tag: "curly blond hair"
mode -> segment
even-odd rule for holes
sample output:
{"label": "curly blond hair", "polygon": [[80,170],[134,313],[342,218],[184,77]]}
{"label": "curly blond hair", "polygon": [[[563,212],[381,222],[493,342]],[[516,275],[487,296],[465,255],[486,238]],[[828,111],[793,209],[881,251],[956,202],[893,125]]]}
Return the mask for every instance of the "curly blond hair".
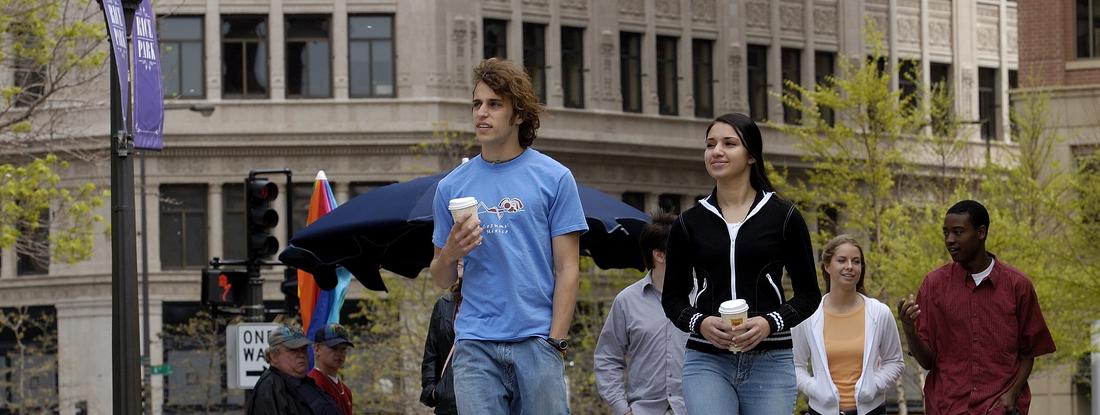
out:
{"label": "curly blond hair", "polygon": [[483,61],[474,68],[473,83],[475,88],[479,83],[483,83],[496,93],[511,100],[514,114],[522,120],[519,135],[519,143],[521,147],[526,148],[530,146],[537,136],[536,132],[540,125],[539,115],[543,110],[527,73],[512,61],[495,58],[491,58]]}

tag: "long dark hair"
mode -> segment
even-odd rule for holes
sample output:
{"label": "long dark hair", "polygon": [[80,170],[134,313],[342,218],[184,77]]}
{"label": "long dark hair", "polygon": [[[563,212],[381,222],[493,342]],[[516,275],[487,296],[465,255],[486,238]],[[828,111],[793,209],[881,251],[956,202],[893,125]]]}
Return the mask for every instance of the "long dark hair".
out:
{"label": "long dark hair", "polygon": [[729,113],[717,117],[707,128],[706,135],[709,136],[710,129],[717,123],[721,122],[729,125],[739,132],[742,142],[755,162],[751,164],[750,185],[759,192],[776,192],[768,177],[762,149],[762,136],[756,123],[748,115],[737,113]]}

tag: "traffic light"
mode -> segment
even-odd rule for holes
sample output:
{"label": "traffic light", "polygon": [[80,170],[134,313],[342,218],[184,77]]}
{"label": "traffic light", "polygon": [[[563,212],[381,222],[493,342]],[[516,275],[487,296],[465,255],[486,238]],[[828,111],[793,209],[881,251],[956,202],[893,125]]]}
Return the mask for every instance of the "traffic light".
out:
{"label": "traffic light", "polygon": [[284,294],[287,310],[296,311],[299,307],[298,282],[298,274],[297,269],[288,266],[284,271],[284,279],[281,285],[281,290]]}
{"label": "traffic light", "polygon": [[248,278],[247,272],[205,268],[202,271],[202,288],[201,303],[206,306],[237,306],[242,305],[247,288]]}
{"label": "traffic light", "polygon": [[279,191],[276,184],[265,179],[251,176],[246,181],[247,253],[249,260],[265,259],[275,254],[279,248],[279,243],[277,239],[272,233],[273,229],[278,223],[279,215],[272,207],[272,202],[277,198]]}

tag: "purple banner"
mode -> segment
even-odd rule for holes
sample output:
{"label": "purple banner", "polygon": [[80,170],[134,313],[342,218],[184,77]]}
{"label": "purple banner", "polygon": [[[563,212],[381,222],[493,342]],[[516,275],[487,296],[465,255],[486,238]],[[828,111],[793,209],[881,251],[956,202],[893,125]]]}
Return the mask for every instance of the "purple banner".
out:
{"label": "purple banner", "polygon": [[115,68],[120,83],[122,119],[124,128],[128,125],[129,90],[128,86],[129,75],[128,71],[129,57],[123,9],[120,0],[103,0],[102,3],[108,31],[115,60]]}
{"label": "purple banner", "polygon": [[135,148],[150,150],[162,150],[163,144],[164,102],[162,88],[162,79],[159,61],[160,56],[155,23],[156,19],[150,0],[142,0],[135,13],[132,32],[134,47],[133,85],[134,89],[134,122],[133,131]]}

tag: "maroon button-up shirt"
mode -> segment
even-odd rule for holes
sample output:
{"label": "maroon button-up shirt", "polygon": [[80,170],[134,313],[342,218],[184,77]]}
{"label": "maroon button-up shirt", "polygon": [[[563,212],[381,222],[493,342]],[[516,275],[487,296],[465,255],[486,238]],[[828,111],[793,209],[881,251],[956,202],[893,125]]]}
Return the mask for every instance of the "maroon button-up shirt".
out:
{"label": "maroon button-up shirt", "polygon": [[[924,387],[927,415],[985,414],[1011,386],[1022,360],[1053,352],[1055,345],[1044,319],[1031,281],[1022,272],[996,259],[991,274],[977,286],[969,273],[958,263],[947,264],[927,275],[917,295],[917,301],[922,312],[916,322],[917,335],[936,353],[935,367],[930,371]],[[1031,396],[1026,384],[1017,401],[1017,406],[1023,415],[1027,413]],[[1004,410],[999,406],[988,413],[1001,414]]]}

